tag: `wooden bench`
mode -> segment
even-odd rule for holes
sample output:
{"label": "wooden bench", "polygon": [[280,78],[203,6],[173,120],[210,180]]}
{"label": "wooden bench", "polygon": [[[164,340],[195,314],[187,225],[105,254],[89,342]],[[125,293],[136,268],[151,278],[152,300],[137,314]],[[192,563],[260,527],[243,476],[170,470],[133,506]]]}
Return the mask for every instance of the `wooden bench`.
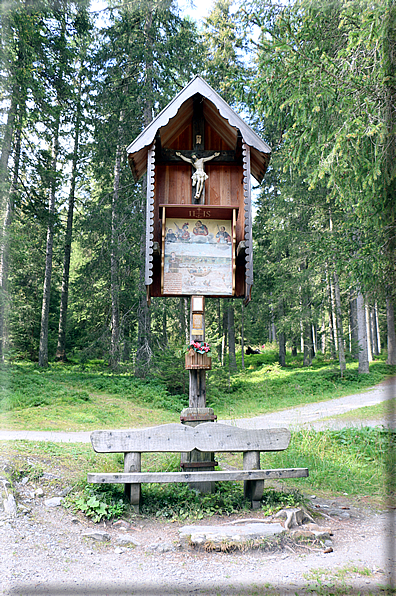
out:
{"label": "wooden bench", "polygon": [[[188,483],[222,481],[244,481],[245,496],[250,500],[253,508],[257,508],[262,497],[265,479],[308,477],[308,468],[271,469],[265,470],[260,469],[260,452],[281,451],[288,447],[290,440],[290,431],[284,428],[266,429],[242,429],[237,427],[211,422],[207,422],[194,427],[175,423],[137,430],[107,431],[96,431],[91,434],[91,442],[94,450],[99,453],[124,453],[124,473],[88,473],[88,483],[124,483],[125,492],[135,510],[139,511],[142,483],[168,483],[179,482]],[[141,454],[151,452],[190,452],[194,450],[205,452],[243,452],[243,470],[212,471],[148,472],[141,472]]]}

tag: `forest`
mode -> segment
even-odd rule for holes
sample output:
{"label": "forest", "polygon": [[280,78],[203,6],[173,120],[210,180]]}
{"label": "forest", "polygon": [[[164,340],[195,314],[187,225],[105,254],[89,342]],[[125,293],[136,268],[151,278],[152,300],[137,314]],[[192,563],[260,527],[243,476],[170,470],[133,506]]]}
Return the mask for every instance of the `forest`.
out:
{"label": "forest", "polygon": [[153,371],[166,376],[166,367],[182,357],[189,340],[189,298],[154,298],[148,308],[144,280],[145,220],[145,179],[135,182],[127,162],[126,147],[197,73],[273,148],[270,164],[261,186],[254,182],[254,281],[251,303],[245,307],[241,300],[212,298],[206,300],[207,337],[215,359],[232,372],[245,361],[235,355],[249,346],[276,345],[280,367],[285,366],[286,353],[301,355],[303,367],[309,367],[318,352],[335,362],[342,377],[348,360],[357,360],[359,373],[368,374],[371,359],[385,351],[388,365],[396,365],[395,307],[396,181],[396,1],[342,0],[277,2],[269,0],[215,0],[202,26],[182,14],[176,0],[108,0],[107,8],[97,13],[87,0],[13,0],[1,3],[0,74],[0,207],[0,360],[6,363],[28,360],[44,368],[55,361],[82,363],[97,359],[114,371],[124,367],[140,378]]}

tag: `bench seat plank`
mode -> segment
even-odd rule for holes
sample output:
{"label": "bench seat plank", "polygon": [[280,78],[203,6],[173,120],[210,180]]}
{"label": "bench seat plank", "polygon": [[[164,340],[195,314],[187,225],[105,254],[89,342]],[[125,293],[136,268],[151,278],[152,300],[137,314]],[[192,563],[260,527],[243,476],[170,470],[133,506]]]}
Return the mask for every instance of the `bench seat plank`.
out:
{"label": "bench seat plank", "polygon": [[270,479],[283,478],[300,478],[308,476],[308,468],[289,468],[287,469],[251,470],[219,471],[181,472],[162,472],[156,473],[152,472],[130,473],[88,473],[88,482],[95,483],[169,483],[224,481],[240,481]]}
{"label": "bench seat plank", "polygon": [[144,429],[130,430],[94,431],[91,435],[91,441],[93,448],[96,452],[125,452],[188,452],[194,449],[204,452],[209,450],[213,452],[276,451],[284,450],[288,447],[291,435],[289,430],[284,428],[262,429],[245,429],[211,422],[207,422],[194,427],[173,423]]}

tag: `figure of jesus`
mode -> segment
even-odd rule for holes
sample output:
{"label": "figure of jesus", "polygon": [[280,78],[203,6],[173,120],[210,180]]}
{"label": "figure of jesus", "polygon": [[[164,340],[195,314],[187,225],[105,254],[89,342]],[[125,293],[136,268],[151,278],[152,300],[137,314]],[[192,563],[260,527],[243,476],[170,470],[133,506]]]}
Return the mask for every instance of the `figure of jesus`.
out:
{"label": "figure of jesus", "polygon": [[191,177],[192,179],[192,184],[196,189],[195,196],[196,200],[200,198],[205,182],[208,177],[204,170],[204,163],[211,160],[221,154],[218,152],[216,152],[212,155],[205,158],[199,158],[194,154],[192,154],[191,159],[183,155],[179,151],[175,154],[185,161],[192,164],[195,169],[195,171]]}

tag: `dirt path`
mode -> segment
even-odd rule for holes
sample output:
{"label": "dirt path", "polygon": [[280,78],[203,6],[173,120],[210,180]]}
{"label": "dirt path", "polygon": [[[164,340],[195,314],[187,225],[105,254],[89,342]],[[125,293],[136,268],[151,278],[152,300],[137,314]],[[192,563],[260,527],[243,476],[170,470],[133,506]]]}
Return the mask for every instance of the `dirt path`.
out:
{"label": "dirt path", "polygon": [[[324,523],[332,532],[332,552],[325,553],[324,547],[301,546],[295,545],[278,549],[227,553],[196,550],[179,540],[179,524],[135,518],[130,526],[125,528],[115,525],[95,525],[83,518],[74,516],[60,507],[47,507],[44,498],[29,498],[34,487],[25,485],[20,487],[20,495],[28,509],[27,513],[12,520],[0,517],[1,574],[3,579],[1,594],[6,595],[110,595],[190,595],[194,594],[223,596],[234,595],[248,596],[266,594],[270,596],[320,594],[356,595],[383,594],[381,587],[389,583],[390,564],[389,533],[392,529],[388,515],[354,507],[344,498],[328,501],[316,498],[312,500],[312,506],[325,513],[326,518],[318,517],[318,523]],[[119,541],[127,535],[135,541],[135,547],[118,546]],[[108,534],[105,542],[95,540],[87,535],[95,531]],[[234,518],[215,518],[208,520],[214,525],[230,524]],[[262,512],[252,512],[256,520],[262,518]]]}
{"label": "dirt path", "polygon": [[[396,378],[392,377],[365,392],[322,402],[314,403],[252,418],[232,420],[233,424],[240,427],[247,428],[283,427],[293,428],[304,426],[309,426],[316,429],[331,428],[340,428],[351,424],[376,426],[381,424],[395,428],[396,424],[394,419],[367,420],[354,422],[352,418],[349,422],[344,419],[337,419],[338,415],[368,406],[372,406],[396,397]],[[329,417],[333,418],[329,420],[321,420]]]}

